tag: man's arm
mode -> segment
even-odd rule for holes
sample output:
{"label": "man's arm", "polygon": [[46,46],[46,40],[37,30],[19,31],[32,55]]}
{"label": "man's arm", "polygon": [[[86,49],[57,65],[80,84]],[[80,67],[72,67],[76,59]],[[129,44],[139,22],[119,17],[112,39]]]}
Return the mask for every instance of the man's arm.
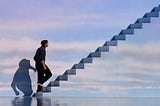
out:
{"label": "man's arm", "polygon": [[35,68],[31,66],[28,68],[34,70],[35,73],[37,71],[36,68]]}
{"label": "man's arm", "polygon": [[41,61],[41,62],[43,66],[44,70],[47,70],[47,68],[44,60]]}
{"label": "man's arm", "polygon": [[19,95],[19,93],[16,88],[16,84],[13,82],[12,81],[11,86],[14,91],[16,95]]}
{"label": "man's arm", "polygon": [[41,49],[41,52],[39,58],[41,62],[42,66],[43,64],[43,69],[46,70],[47,70],[46,64],[45,63],[45,59],[46,53],[45,49]]}

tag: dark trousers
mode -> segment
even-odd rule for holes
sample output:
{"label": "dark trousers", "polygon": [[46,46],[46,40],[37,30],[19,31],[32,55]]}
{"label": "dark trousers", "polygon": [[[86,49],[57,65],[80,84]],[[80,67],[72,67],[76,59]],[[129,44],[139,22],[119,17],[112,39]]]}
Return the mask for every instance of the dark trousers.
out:
{"label": "dark trousers", "polygon": [[47,70],[44,70],[43,65],[40,63],[36,63],[36,67],[38,75],[38,83],[42,84],[48,80],[52,75],[52,74],[49,68],[48,67],[47,65],[46,68],[47,66]]}

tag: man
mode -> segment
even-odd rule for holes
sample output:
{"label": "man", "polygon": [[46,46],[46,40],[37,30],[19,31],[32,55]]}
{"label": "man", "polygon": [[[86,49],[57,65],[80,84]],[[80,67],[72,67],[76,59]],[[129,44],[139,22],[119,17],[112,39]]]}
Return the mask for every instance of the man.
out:
{"label": "man", "polygon": [[38,84],[37,88],[37,92],[42,92],[43,90],[43,86],[42,86],[44,82],[46,82],[52,75],[51,71],[50,70],[45,63],[46,53],[46,47],[48,47],[48,40],[42,40],[41,43],[41,47],[37,49],[35,56],[34,55],[35,65],[37,70],[38,76],[38,80],[37,84]]}

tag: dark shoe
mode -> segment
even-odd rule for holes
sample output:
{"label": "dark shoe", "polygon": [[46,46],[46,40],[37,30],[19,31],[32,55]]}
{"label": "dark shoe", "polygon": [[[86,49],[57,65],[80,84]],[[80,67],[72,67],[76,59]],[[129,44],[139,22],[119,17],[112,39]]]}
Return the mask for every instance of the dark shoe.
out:
{"label": "dark shoe", "polygon": [[39,85],[37,87],[37,92],[42,92],[43,91],[43,87]]}

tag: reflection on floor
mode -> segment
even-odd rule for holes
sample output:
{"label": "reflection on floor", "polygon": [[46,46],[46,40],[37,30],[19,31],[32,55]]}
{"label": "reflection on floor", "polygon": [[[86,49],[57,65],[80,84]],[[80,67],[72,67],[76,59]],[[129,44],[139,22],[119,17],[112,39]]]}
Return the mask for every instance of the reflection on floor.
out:
{"label": "reflection on floor", "polygon": [[68,97],[38,97],[40,98],[32,97],[0,97],[0,106],[158,106],[160,103],[160,98],[88,98]]}
{"label": "reflection on floor", "polygon": [[12,106],[52,106],[51,103],[51,99],[49,98],[39,97],[35,98],[31,97],[25,97],[19,98],[21,97],[15,97],[13,101],[12,99]]}

